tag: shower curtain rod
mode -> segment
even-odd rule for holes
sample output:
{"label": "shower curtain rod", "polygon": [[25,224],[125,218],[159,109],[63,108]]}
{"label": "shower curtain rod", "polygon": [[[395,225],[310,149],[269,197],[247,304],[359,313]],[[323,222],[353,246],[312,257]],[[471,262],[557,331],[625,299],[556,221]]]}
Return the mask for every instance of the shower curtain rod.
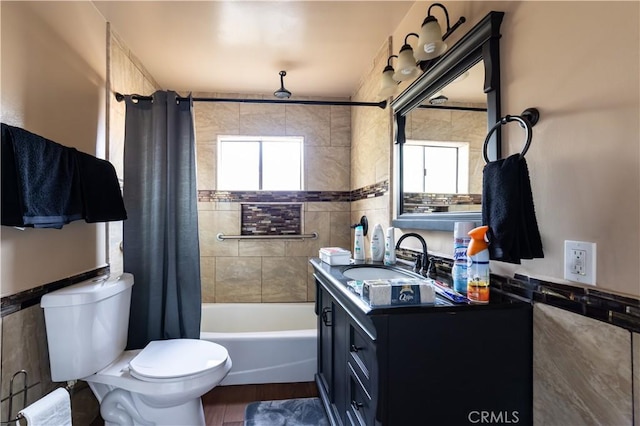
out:
{"label": "shower curtain rod", "polygon": [[[338,101],[301,100],[274,100],[266,99],[214,98],[194,97],[191,99],[195,102],[233,102],[240,103],[285,104],[319,105],[346,106],[373,106],[385,109],[387,105],[387,101],[375,102]],[[152,96],[147,96],[132,94],[131,97],[135,100],[152,100]],[[115,97],[118,102],[124,101],[126,95],[116,92]],[[178,97],[177,101],[185,101],[190,98],[185,97]]]}
{"label": "shower curtain rod", "polygon": [[467,111],[471,111],[486,112],[487,110],[486,108],[476,107],[453,106],[447,106],[425,105],[419,105],[418,108],[429,109],[441,109],[452,110]]}

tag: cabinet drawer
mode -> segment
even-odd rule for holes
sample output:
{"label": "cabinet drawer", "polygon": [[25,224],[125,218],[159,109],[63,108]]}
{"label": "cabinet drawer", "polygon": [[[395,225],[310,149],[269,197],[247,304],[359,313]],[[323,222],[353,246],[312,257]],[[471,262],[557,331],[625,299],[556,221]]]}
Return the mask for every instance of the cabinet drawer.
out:
{"label": "cabinet drawer", "polygon": [[375,346],[373,341],[355,324],[349,322],[349,343],[348,347],[349,351],[349,360],[360,377],[367,390],[370,392],[370,377],[372,372],[376,366],[375,359]]}
{"label": "cabinet drawer", "polygon": [[359,426],[366,426],[374,424],[374,420],[373,403],[368,393],[364,388],[362,384],[353,370],[350,370],[349,381],[348,385],[349,389],[348,393],[349,397],[347,413],[347,416],[352,424]]}

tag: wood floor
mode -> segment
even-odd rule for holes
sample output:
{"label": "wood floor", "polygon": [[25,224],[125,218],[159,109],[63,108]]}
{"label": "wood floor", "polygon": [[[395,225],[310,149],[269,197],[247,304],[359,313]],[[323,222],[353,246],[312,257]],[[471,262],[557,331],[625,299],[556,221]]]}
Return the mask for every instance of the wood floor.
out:
{"label": "wood floor", "polygon": [[203,396],[203,402],[206,424],[208,426],[243,426],[245,409],[248,404],[255,401],[262,401],[297,398],[313,397],[318,396],[317,388],[315,382],[306,382],[302,383],[264,384],[253,385],[219,386]]}
{"label": "wood floor", "polygon": [[[216,387],[202,397],[206,426],[243,426],[245,409],[250,402],[261,401],[313,397],[319,396],[315,382],[304,382],[302,383],[290,383],[222,386]],[[103,421],[99,416],[90,426],[104,426]]]}

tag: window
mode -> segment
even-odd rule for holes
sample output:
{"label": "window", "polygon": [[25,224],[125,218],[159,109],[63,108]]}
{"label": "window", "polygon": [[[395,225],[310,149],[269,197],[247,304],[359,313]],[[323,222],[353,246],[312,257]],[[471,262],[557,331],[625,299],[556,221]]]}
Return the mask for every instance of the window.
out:
{"label": "window", "polygon": [[[452,194],[468,192],[469,170],[469,150],[468,143],[453,142],[413,141],[408,140],[403,148],[403,187],[406,192],[427,193],[441,193]],[[433,176],[439,177],[435,180]]]}
{"label": "window", "polygon": [[303,190],[303,137],[258,137],[236,136],[219,136],[218,141],[218,157],[217,190]]}

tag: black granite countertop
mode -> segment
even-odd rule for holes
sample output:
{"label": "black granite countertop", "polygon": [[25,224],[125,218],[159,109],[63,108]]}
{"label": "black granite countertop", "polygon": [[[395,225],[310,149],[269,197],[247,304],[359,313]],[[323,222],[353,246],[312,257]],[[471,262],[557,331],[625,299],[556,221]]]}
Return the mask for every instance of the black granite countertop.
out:
{"label": "black granite countertop", "polygon": [[351,279],[345,276],[344,272],[351,268],[364,266],[377,267],[399,271],[413,278],[425,278],[400,265],[386,266],[381,262],[363,261],[358,261],[349,265],[330,265],[323,262],[318,258],[312,258],[310,262],[317,276],[323,281],[324,285],[330,284],[330,289],[338,293],[366,315],[380,315],[392,313],[396,314],[401,313],[422,312],[436,309],[436,312],[481,309],[512,308],[514,304],[522,304],[526,302],[495,291],[491,293],[490,304],[454,303],[436,293],[436,302],[432,304],[398,305],[371,306],[346,285]]}

